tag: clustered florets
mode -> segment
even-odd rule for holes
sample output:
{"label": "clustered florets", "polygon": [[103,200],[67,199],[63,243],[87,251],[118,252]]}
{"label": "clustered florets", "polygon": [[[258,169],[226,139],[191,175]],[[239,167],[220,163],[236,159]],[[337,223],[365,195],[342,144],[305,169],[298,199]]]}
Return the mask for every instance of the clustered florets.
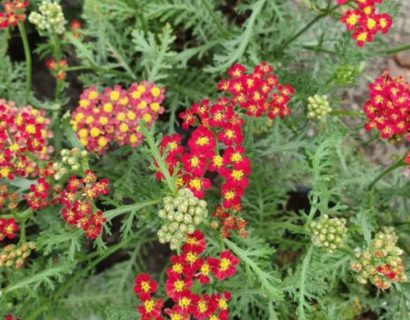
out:
{"label": "clustered florets", "polygon": [[341,247],[345,238],[347,233],[346,220],[343,218],[331,218],[327,215],[323,215],[319,220],[311,222],[312,243],[316,246],[321,247],[331,252]]}
{"label": "clustered florets", "polygon": [[11,26],[16,27],[18,23],[25,21],[26,17],[24,12],[30,1],[16,0],[11,1],[7,1],[1,4],[3,11],[0,11],[0,30],[5,29]]}
{"label": "clustered florets", "polygon": [[51,2],[43,1],[39,7],[39,12],[32,12],[29,17],[29,21],[35,25],[39,30],[43,31],[47,31],[51,33],[63,34],[65,30],[65,23],[66,23],[61,5],[55,2]]}
{"label": "clustered florets", "polygon": [[33,241],[16,245],[12,244],[5,246],[0,253],[0,268],[4,267],[11,268],[20,269],[23,265],[25,261],[30,255],[32,251],[36,249],[36,245]]}
{"label": "clustered florets", "polygon": [[357,280],[364,285],[368,281],[380,289],[388,289],[392,283],[403,282],[407,282],[407,277],[405,273],[405,269],[401,257],[403,250],[396,246],[398,239],[393,228],[384,228],[383,232],[379,232],[371,242],[367,250],[363,250],[358,247],[355,251],[355,259],[351,264],[352,270],[358,273]]}
{"label": "clustered florets", "polygon": [[308,98],[308,111],[307,116],[308,118],[321,121],[325,119],[328,114],[332,111],[328,98],[326,95],[315,95]]}
{"label": "clustered florets", "polygon": [[20,200],[20,196],[18,193],[11,190],[9,188],[7,185],[0,185],[0,210],[4,208],[7,208],[8,210],[12,210],[16,208],[17,207]]}
{"label": "clustered florets", "polygon": [[63,205],[61,212],[64,219],[67,223],[82,229],[87,237],[91,239],[95,239],[102,233],[102,227],[106,220],[101,210],[97,210],[94,203],[100,196],[108,194],[109,191],[108,180],[104,179],[97,181],[97,176],[90,170],[86,170],[82,179],[76,176],[70,177],[65,187],[62,191],[59,197],[59,203]]}
{"label": "clustered florets", "polygon": [[400,77],[393,78],[386,73],[384,73],[369,85],[370,97],[364,104],[363,109],[368,119],[365,125],[366,130],[376,129],[380,134],[383,139],[400,139],[404,137],[410,142],[410,85]]}
{"label": "clustered florets", "polygon": [[168,196],[163,199],[163,208],[158,212],[159,218],[166,220],[166,223],[158,230],[158,235],[160,243],[170,243],[170,248],[173,250],[180,248],[182,244],[186,241],[187,235],[193,233],[195,229],[208,215],[207,204],[204,200],[200,200],[194,196],[189,189],[179,189],[177,197],[172,197]]}
{"label": "clustered florets", "polygon": [[[178,169],[179,187],[185,187],[191,190],[196,197],[203,198],[206,190],[211,187],[211,180],[205,176],[207,172],[215,173],[222,178],[221,192],[222,200],[221,208],[214,215],[221,224],[221,233],[223,237],[229,236],[232,231],[242,227],[239,231],[242,236],[246,236],[243,219],[239,219],[234,215],[241,210],[241,200],[248,185],[248,177],[251,171],[249,158],[245,157],[245,150],[242,144],[243,140],[243,128],[244,120],[240,110],[245,110],[248,116],[259,117],[266,115],[270,118],[281,117],[289,114],[290,110],[287,105],[294,91],[290,85],[280,85],[269,64],[262,63],[257,65],[251,74],[247,74],[244,66],[237,64],[231,67],[228,72],[230,78],[219,83],[218,88],[231,96],[229,97],[218,98],[215,104],[208,100],[203,100],[180,114],[183,128],[195,127],[190,136],[186,146],[182,146],[182,136],[177,134],[164,137],[161,143],[161,151],[166,154],[165,160],[172,175]],[[162,173],[158,173],[156,178],[163,179]],[[219,214],[222,210],[225,214]],[[219,224],[215,220],[213,224]]]}
{"label": "clustered florets", "polygon": [[82,172],[86,169],[88,160],[88,152],[84,150],[80,151],[77,147],[69,150],[68,149],[64,149],[60,152],[62,157],[61,161],[58,161],[53,164],[53,167],[56,172],[54,175],[54,179],[58,181],[63,177],[68,174],[72,174],[76,172]]}
{"label": "clustered florets", "polygon": [[58,61],[56,61],[52,59],[47,59],[46,61],[46,65],[47,67],[51,72],[54,77],[58,80],[64,80],[66,77],[66,70],[68,66],[67,61],[66,59],[62,59]]}
{"label": "clustered florets", "polygon": [[103,93],[98,92],[95,87],[89,88],[82,93],[79,105],[72,115],[71,123],[81,143],[90,151],[102,154],[106,152],[111,142],[116,142],[121,145],[128,145],[135,147],[142,143],[143,139],[139,126],[140,121],[144,121],[149,128],[153,123],[164,110],[161,104],[164,98],[164,90],[151,83],[144,81],[140,83],[133,83],[128,90],[124,90],[118,85],[113,88],[105,88]]}
{"label": "clustered florets", "polygon": [[141,320],[158,320],[163,319],[162,312],[173,320],[188,320],[192,317],[196,319],[225,320],[229,319],[228,304],[231,294],[227,292],[213,294],[199,293],[201,286],[209,283],[212,277],[216,280],[220,281],[234,276],[236,272],[236,268],[240,260],[229,251],[225,251],[221,252],[219,258],[213,257],[203,257],[206,247],[206,242],[203,234],[199,231],[195,231],[194,233],[189,235],[186,242],[183,246],[181,255],[177,255],[171,256],[171,266],[166,269],[165,293],[174,303],[173,307],[166,308],[162,311],[163,303],[163,299],[157,299],[152,296],[157,290],[158,284],[152,280],[148,274],[139,274],[135,281],[134,290],[142,302],[137,309],[141,316]]}
{"label": "clustered florets", "polygon": [[[357,6],[352,10],[347,10],[341,18],[341,22],[345,24],[347,29],[352,32],[352,37],[361,48],[365,43],[373,41],[375,35],[380,32],[385,34],[389,31],[392,24],[392,18],[387,13],[380,13],[377,11],[376,4],[380,4],[384,0],[355,0],[351,2]],[[338,0],[338,4],[341,5],[345,4],[349,0]]]}
{"label": "clustered florets", "polygon": [[4,240],[6,238],[10,239],[14,239],[17,231],[19,230],[17,223],[16,225],[16,220],[12,218],[8,219],[4,218],[0,218],[0,241]]}
{"label": "clustered florets", "polygon": [[50,120],[46,118],[45,112],[34,109],[30,106],[17,108],[12,102],[7,102],[4,100],[0,100],[0,141],[2,141],[0,148],[0,178],[5,178],[12,180],[15,176],[24,177],[36,177],[39,173],[39,168],[36,161],[40,160],[43,161],[48,159],[52,149],[48,144],[48,139],[52,137],[52,132],[48,129]]}

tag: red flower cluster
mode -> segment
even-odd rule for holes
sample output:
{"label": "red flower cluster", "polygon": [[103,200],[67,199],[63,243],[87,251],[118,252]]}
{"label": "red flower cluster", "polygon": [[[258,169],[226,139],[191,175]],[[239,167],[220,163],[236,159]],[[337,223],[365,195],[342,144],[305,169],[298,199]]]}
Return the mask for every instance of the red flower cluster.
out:
{"label": "red flower cluster", "polygon": [[[376,4],[384,2],[381,0],[355,0],[357,7],[352,10],[347,10],[341,18],[341,22],[345,24],[347,29],[352,32],[352,37],[356,42],[358,46],[362,47],[365,43],[373,41],[375,35],[380,32],[385,34],[389,31],[392,24],[392,19],[389,14],[377,12]],[[338,0],[338,4],[342,5],[348,1],[346,0]]]}
{"label": "red flower cluster", "polygon": [[383,139],[399,139],[405,137],[410,142],[410,85],[400,77],[393,78],[386,73],[384,73],[369,85],[370,97],[365,103],[363,109],[368,119],[364,129],[368,130],[375,129],[379,131],[380,135]]}
{"label": "red flower cluster", "polygon": [[80,178],[73,176],[69,179],[64,190],[63,189],[58,200],[63,206],[61,213],[65,221],[70,224],[82,229],[88,238],[95,239],[101,234],[103,224],[105,223],[106,219],[103,215],[103,212],[95,209],[94,201],[102,195],[108,194],[109,190],[108,185],[109,183],[107,179],[104,179],[97,181],[97,176],[90,170],[86,170],[84,178]]}
{"label": "red flower cluster", "polygon": [[124,90],[118,85],[113,88],[106,88],[103,93],[98,92],[95,87],[89,88],[82,93],[79,105],[73,114],[71,123],[81,142],[88,150],[102,154],[107,151],[110,142],[116,142],[122,145],[138,146],[142,141],[142,135],[139,130],[139,122],[144,121],[149,127],[164,110],[161,104],[164,98],[164,90],[153,84],[144,81],[140,83],[133,83],[128,90]]}
{"label": "red flower cluster", "polygon": [[18,226],[16,223],[15,219],[8,219],[0,218],[0,241],[4,240],[6,238],[10,239],[14,239],[15,237],[16,232],[19,230]]}
{"label": "red flower cluster", "polygon": [[52,151],[52,147],[48,146],[48,139],[52,137],[52,133],[48,128],[50,121],[47,119],[43,110],[40,111],[28,106],[17,108],[12,102],[8,102],[0,99],[0,178],[7,178],[11,181],[15,176],[26,177],[34,177],[38,175],[39,169],[37,162],[39,160],[47,160]]}
{"label": "red flower cluster", "polygon": [[[217,280],[223,280],[234,276],[236,272],[236,268],[240,260],[229,251],[223,251],[218,258],[214,257],[203,257],[206,247],[206,242],[203,233],[196,231],[189,235],[185,244],[182,248],[182,253],[171,257],[171,266],[166,270],[167,276],[165,287],[165,291],[168,297],[173,300],[175,304],[172,308],[166,308],[163,312],[173,320],[188,320],[193,318],[199,320],[207,319],[214,320],[227,320],[229,316],[228,307],[228,302],[231,296],[229,292],[219,293],[211,295],[207,294],[198,294],[193,292],[193,288],[199,288],[195,284],[196,279],[202,285],[208,284],[211,280],[211,276]],[[137,308],[142,320],[156,320],[163,319],[161,314],[164,300],[151,297],[157,290],[157,283],[151,279],[148,274],[141,274],[136,277],[134,290],[143,303]]]}
{"label": "red flower cluster", "polygon": [[52,75],[58,80],[64,80],[66,76],[67,60],[63,59],[59,61],[56,61],[52,59],[48,59],[46,62],[46,64],[47,68],[51,71]]}
{"label": "red flower cluster", "polygon": [[259,117],[266,115],[271,119],[278,117],[282,117],[290,114],[291,112],[287,105],[291,98],[294,92],[293,87],[288,84],[284,85],[279,84],[277,76],[273,72],[272,66],[267,63],[263,62],[256,66],[251,74],[245,74],[246,70],[245,67],[239,64],[234,65],[228,70],[229,80],[221,80],[218,85],[218,89],[231,94],[232,98],[227,102],[232,105],[238,105],[245,110],[248,116]]}
{"label": "red flower cluster", "polygon": [[[212,103],[208,100],[203,100],[180,114],[183,129],[187,129],[191,126],[196,127],[192,133],[185,148],[181,143],[182,137],[177,134],[164,137],[161,143],[161,152],[167,152],[165,161],[171,174],[179,167],[180,186],[188,187],[196,197],[203,198],[205,190],[211,187],[211,180],[206,176],[207,172],[215,173],[221,177],[223,181],[221,187],[222,205],[213,215],[219,219],[221,226],[221,233],[223,237],[228,237],[233,230],[238,230],[242,236],[246,236],[244,229],[246,224],[244,220],[231,215],[241,210],[241,200],[248,185],[248,178],[251,172],[250,161],[245,155],[245,150],[242,145],[243,139],[243,132],[242,127],[244,120],[240,110],[245,109],[247,116],[258,117],[265,115],[272,119],[277,116],[281,117],[289,114],[290,110],[287,105],[294,91],[290,85],[280,85],[269,64],[261,63],[254,68],[253,73],[246,75],[244,66],[237,64],[231,67],[228,71],[229,79],[221,81],[218,86],[220,90],[229,93],[229,98],[225,97],[217,99],[216,103]],[[163,179],[162,174],[158,173],[156,178]]]}
{"label": "red flower cluster", "polygon": [[16,0],[12,1],[7,1],[2,4],[3,10],[4,11],[0,11],[0,29],[5,29],[11,26],[16,27],[18,23],[23,22],[26,18],[24,12],[30,1]]}

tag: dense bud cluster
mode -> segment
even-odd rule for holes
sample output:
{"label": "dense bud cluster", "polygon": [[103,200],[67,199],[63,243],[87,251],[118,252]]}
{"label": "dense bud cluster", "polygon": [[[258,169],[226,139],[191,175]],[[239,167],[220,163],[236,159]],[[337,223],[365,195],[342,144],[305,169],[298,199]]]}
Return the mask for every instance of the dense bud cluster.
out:
{"label": "dense bud cluster", "polygon": [[0,241],[4,240],[6,238],[10,239],[14,239],[16,233],[19,229],[15,219],[11,218],[11,219],[0,218]]}
{"label": "dense bud cluster", "polygon": [[[355,9],[350,9],[345,12],[341,18],[341,22],[345,24],[347,29],[352,32],[352,37],[361,48],[365,43],[373,41],[375,35],[380,32],[385,34],[389,31],[392,24],[392,18],[387,13],[379,13],[377,10],[376,4],[380,4],[384,0],[355,0],[351,2]],[[345,4],[348,0],[337,0],[339,5]]]}
{"label": "dense bud cluster", "polygon": [[[243,145],[243,126],[244,122],[242,109],[249,116],[256,117],[267,116],[271,118],[287,116],[291,112],[287,105],[294,91],[290,85],[280,85],[269,63],[261,63],[255,67],[252,73],[247,74],[245,67],[239,64],[233,65],[228,71],[229,79],[220,81],[218,88],[228,94],[230,97],[219,97],[214,104],[206,99],[194,104],[188,109],[181,113],[182,125],[184,129],[194,127],[186,146],[182,146],[182,136],[177,134],[165,136],[161,143],[161,151],[166,154],[165,160],[171,175],[178,169],[179,186],[185,187],[191,190],[196,197],[203,198],[207,189],[211,187],[211,181],[206,175],[207,171],[222,177],[214,181],[222,181],[220,187],[221,199],[221,207],[226,214],[218,215],[222,226],[228,224],[234,228],[221,228],[223,238],[229,236],[231,231],[237,230],[236,225],[231,218],[226,224],[224,220],[236,215],[241,209],[241,201],[248,184],[248,180],[251,170],[249,158],[245,156],[245,149]],[[158,172],[157,179],[163,179],[162,173]],[[242,237],[246,235],[245,231],[241,233]],[[215,220],[214,225],[219,224]],[[243,226],[243,222],[238,224]]]}
{"label": "dense bud cluster", "polygon": [[315,95],[308,98],[308,112],[307,117],[311,119],[318,120],[324,120],[327,115],[333,110],[330,106],[328,98],[326,95],[321,96],[319,95]]}
{"label": "dense bud cluster", "polygon": [[87,151],[83,150],[82,151],[77,148],[70,149],[72,150],[64,149],[61,152],[61,157],[62,157],[61,161],[55,162],[53,165],[53,167],[56,172],[53,178],[58,181],[63,177],[68,174],[72,174],[76,172],[82,172],[86,169],[87,165],[88,153]]}
{"label": "dense bud cluster", "polygon": [[188,234],[194,233],[195,228],[208,216],[207,204],[204,200],[200,200],[194,196],[189,189],[179,189],[177,197],[166,197],[163,199],[164,207],[158,212],[159,218],[166,220],[166,223],[159,229],[158,233],[159,241],[162,243],[170,243],[170,247],[172,250],[179,249],[186,239]]}
{"label": "dense bud cluster", "polygon": [[94,202],[96,200],[101,196],[109,193],[108,180],[104,179],[97,181],[97,176],[90,170],[86,170],[84,178],[79,178],[75,176],[70,177],[65,187],[62,191],[59,197],[59,203],[63,205],[61,213],[66,222],[83,230],[86,236],[91,239],[96,239],[101,233],[102,227],[106,220],[102,211],[96,209]]}
{"label": "dense bud cluster", "polygon": [[43,31],[47,31],[51,33],[62,34],[65,32],[65,23],[66,23],[61,5],[55,2],[51,2],[43,1],[39,8],[39,12],[32,12],[29,17],[29,21],[35,25],[39,30]]}
{"label": "dense bud cluster", "polygon": [[39,174],[38,160],[48,160],[52,149],[48,144],[48,139],[52,137],[52,132],[48,129],[50,120],[46,118],[44,110],[36,110],[29,106],[17,108],[12,102],[8,102],[0,99],[0,178],[6,178],[11,180],[16,176],[33,178]]}
{"label": "dense bud cluster", "polygon": [[401,282],[406,282],[407,278],[402,260],[400,256],[403,254],[403,250],[396,246],[398,239],[393,228],[386,228],[381,232],[377,233],[375,237],[371,242],[369,247],[365,250],[358,248],[355,251],[355,259],[351,264],[352,270],[358,273],[357,278],[359,282],[364,284],[368,282],[368,281],[380,289],[388,289],[392,283]]}
{"label": "dense bud cluster", "polygon": [[23,22],[26,18],[24,12],[30,1],[22,0],[15,0],[11,1],[6,1],[0,4],[4,10],[0,12],[0,30],[5,29],[11,26],[13,27],[17,26],[18,23]]}
{"label": "dense bud cluster", "polygon": [[205,285],[211,282],[220,281],[234,276],[240,260],[228,250],[221,252],[218,257],[204,257],[204,253],[206,249],[206,241],[201,231],[196,231],[188,236],[185,243],[182,247],[182,254],[171,256],[171,266],[166,271],[165,292],[168,298],[174,302],[171,306],[163,308],[164,300],[155,298],[152,295],[156,293],[158,285],[148,274],[140,274],[135,278],[134,290],[142,302],[137,308],[142,320],[156,320],[163,319],[163,313],[173,320],[183,320],[194,319],[225,320],[229,319],[228,301],[232,295],[228,292],[208,294],[206,288],[200,289]]}
{"label": "dense bud cluster", "polygon": [[143,139],[139,126],[140,121],[145,122],[149,128],[153,123],[164,110],[161,104],[164,98],[164,90],[158,87],[154,83],[144,82],[138,83],[133,83],[126,91],[118,85],[113,88],[105,88],[103,93],[98,92],[96,88],[89,88],[83,92],[80,98],[79,105],[72,115],[71,123],[81,143],[90,151],[102,154],[106,152],[110,143],[115,142],[121,145],[128,145],[135,147],[142,143]]}
{"label": "dense bud cluster", "polygon": [[318,221],[313,221],[310,226],[311,230],[312,238],[312,243],[316,246],[321,247],[331,252],[341,247],[343,241],[347,234],[346,221],[344,218],[331,218],[327,215],[323,215]]}
{"label": "dense bud cluster", "polygon": [[35,243],[31,241],[17,245],[11,244],[4,247],[0,253],[0,268],[4,267],[11,268],[20,269],[23,265],[25,261],[30,255],[32,251],[36,249]]}

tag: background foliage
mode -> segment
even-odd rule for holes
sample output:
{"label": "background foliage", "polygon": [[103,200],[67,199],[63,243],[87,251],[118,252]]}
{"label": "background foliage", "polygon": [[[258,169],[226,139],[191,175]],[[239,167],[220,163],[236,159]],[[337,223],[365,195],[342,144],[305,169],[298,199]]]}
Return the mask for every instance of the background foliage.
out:
{"label": "background foliage", "polygon": [[[401,171],[392,172],[369,191],[368,186],[384,169],[366,159],[366,149],[375,143],[371,133],[364,140],[357,130],[363,123],[363,115],[343,108],[344,92],[367,77],[362,73],[364,65],[385,54],[388,37],[380,37],[364,49],[358,49],[337,20],[339,13],[334,11],[322,17],[299,37],[293,38],[307,23],[333,6],[333,1],[223,0],[84,0],[81,7],[82,39],[67,33],[64,42],[64,53],[71,65],[81,66],[71,74],[85,87],[91,85],[103,86],[124,85],[144,79],[157,82],[166,89],[165,114],[157,125],[157,131],[166,133],[179,129],[177,113],[203,97],[215,98],[217,81],[223,77],[228,67],[238,61],[251,67],[261,61],[271,62],[283,83],[289,82],[297,90],[291,104],[293,113],[290,117],[270,123],[264,120],[251,120],[246,129],[246,148],[252,162],[251,184],[245,195],[243,215],[249,222],[249,238],[223,241],[211,230],[207,230],[212,254],[228,247],[242,259],[237,277],[225,283],[234,295],[229,307],[238,319],[356,319],[367,314],[379,319],[410,319],[410,285],[404,284],[383,292],[356,283],[349,269],[350,257],[342,252],[327,254],[311,245],[306,224],[322,213],[346,218],[350,227],[349,247],[361,246],[383,226],[394,226],[400,238],[400,245],[408,255],[410,250],[409,183]],[[31,236],[39,248],[25,269],[1,272],[0,315],[11,313],[30,319],[137,319],[136,302],[132,289],[135,273],[153,271],[161,280],[170,253],[166,247],[158,244],[156,237],[159,221],[155,219],[157,207],[146,203],[161,199],[163,191],[150,170],[149,151],[143,147],[135,150],[123,148],[93,159],[92,168],[112,181],[112,192],[101,204],[113,216],[103,238],[91,244],[77,231],[67,227],[53,207],[37,214],[31,224],[39,227]],[[8,57],[8,45],[18,35],[4,31],[0,33],[0,97],[25,103],[24,63],[13,61]],[[325,123],[315,123],[306,118],[306,98],[316,93],[328,95],[335,112]],[[65,110],[74,107],[79,97],[65,95],[61,102]],[[42,57],[50,53],[44,38],[35,52]],[[388,1],[388,11],[394,15],[400,8],[398,2]],[[37,99],[46,105],[54,102],[35,93]],[[137,205],[115,212],[124,203]],[[34,9],[40,1],[29,1]],[[66,14],[79,17],[77,10]]]}

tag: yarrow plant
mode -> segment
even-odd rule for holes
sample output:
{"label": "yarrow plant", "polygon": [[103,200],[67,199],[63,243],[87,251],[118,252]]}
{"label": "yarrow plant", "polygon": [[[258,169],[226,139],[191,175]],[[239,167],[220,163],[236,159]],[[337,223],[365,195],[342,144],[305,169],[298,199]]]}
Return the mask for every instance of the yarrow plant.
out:
{"label": "yarrow plant", "polygon": [[0,7],[2,7],[2,11],[0,11],[0,29],[5,29],[11,27],[16,27],[18,23],[25,21],[26,18],[25,11],[30,1],[16,0],[11,1],[6,1],[0,4]]}
{"label": "yarrow plant", "polygon": [[91,239],[96,239],[101,233],[103,224],[106,220],[102,211],[95,208],[95,201],[101,196],[109,193],[108,184],[108,179],[103,179],[98,181],[95,173],[90,170],[84,171],[84,177],[80,178],[75,176],[70,177],[65,187],[58,198],[59,203],[63,206],[61,213],[65,221],[70,224],[82,229],[87,237]]}
{"label": "yarrow plant", "polygon": [[382,139],[397,140],[404,138],[410,142],[410,86],[403,78],[399,77],[394,78],[386,73],[384,73],[369,85],[369,91],[370,97],[364,104],[363,109],[368,119],[365,128],[367,131],[374,129],[378,131]]}
{"label": "yarrow plant", "polygon": [[195,231],[195,227],[199,225],[208,215],[207,204],[204,200],[200,200],[195,197],[189,189],[180,189],[176,197],[165,197],[163,200],[164,206],[158,213],[159,217],[167,221],[158,231],[158,236],[160,243],[164,243],[169,242],[171,250],[179,249],[185,241],[188,235]]}
{"label": "yarrow plant", "polygon": [[173,306],[164,309],[162,314],[164,300],[152,296],[158,291],[158,284],[147,274],[140,274],[136,276],[134,288],[135,294],[140,298],[141,302],[137,309],[142,319],[146,320],[157,319],[162,319],[162,315],[167,315],[171,319],[178,320],[191,319],[189,318],[214,320],[221,319],[229,319],[228,301],[230,300],[231,294],[227,291],[211,294],[207,294],[205,289],[200,288],[216,281],[222,281],[235,275],[239,259],[232,254],[229,250],[221,252],[219,257],[204,256],[207,247],[205,238],[203,232],[197,231],[187,236],[185,244],[183,245],[181,255],[170,256],[171,264],[166,270],[165,291],[168,298],[171,299]]}
{"label": "yarrow plant", "polygon": [[134,83],[126,90],[117,85],[113,88],[107,88],[101,93],[94,87],[89,88],[82,93],[79,105],[72,115],[72,119],[71,123],[74,130],[77,134],[81,143],[90,151],[102,154],[108,150],[110,143],[115,142],[121,145],[128,145],[135,147],[142,143],[143,139],[139,129],[140,120],[150,126],[164,110],[161,104],[164,98],[164,90],[152,83],[146,82]]}
{"label": "yarrow plant", "polygon": [[3,100],[0,103],[0,136],[3,142],[0,148],[0,176],[12,180],[15,176],[26,177],[34,177],[38,176],[40,168],[35,160],[43,161],[48,159],[53,149],[48,144],[48,140],[52,137],[52,133],[49,128],[50,121],[46,116],[44,111],[37,110],[29,106],[20,108],[17,108],[13,102],[7,102]]}
{"label": "yarrow plant", "polygon": [[65,26],[66,22],[64,16],[61,5],[55,2],[51,2],[43,1],[39,7],[39,12],[32,12],[29,17],[29,21],[36,26],[39,30],[57,34],[62,34],[65,30]]}
{"label": "yarrow plant", "polygon": [[410,8],[405,0],[309,0],[299,1],[267,0],[220,1],[214,0],[112,1],[0,0],[0,320],[71,319],[211,320],[410,319],[409,255],[410,251],[409,197],[410,89],[404,65],[410,44],[400,43],[407,36],[400,33]]}
{"label": "yarrow plant", "polygon": [[352,1],[346,0],[337,0],[338,5],[342,5],[353,2],[354,4],[354,9],[346,10],[341,18],[341,22],[345,24],[347,30],[348,30],[352,33],[352,37],[356,42],[357,45],[361,47],[366,43],[372,42],[376,34],[380,32],[385,34],[390,30],[392,23],[392,19],[390,15],[386,13],[382,13],[378,12],[378,5],[384,2],[383,0],[356,0]]}
{"label": "yarrow plant", "polygon": [[[242,236],[246,238],[246,221],[235,216],[241,209],[241,200],[248,185],[248,177],[251,171],[250,160],[245,154],[245,149],[243,145],[243,127],[245,120],[241,110],[244,110],[249,117],[258,117],[267,116],[272,119],[290,114],[290,110],[287,105],[294,91],[290,85],[280,85],[269,64],[261,63],[255,67],[252,73],[247,74],[244,66],[236,64],[228,70],[229,79],[219,81],[218,88],[223,92],[228,93],[230,97],[220,97],[214,104],[209,100],[203,100],[180,114],[183,129],[194,127],[185,147],[181,144],[182,136],[175,134],[163,137],[161,144],[162,152],[167,154],[165,160],[171,175],[178,169],[179,184],[191,190],[196,197],[201,198],[205,196],[205,191],[211,187],[211,180],[205,176],[207,172],[213,172],[219,175],[223,181],[220,187],[222,202],[212,215],[220,220],[222,237],[228,237],[232,231],[238,230]],[[158,173],[156,178],[163,179],[162,173]],[[216,219],[214,225],[218,228],[218,223]]]}
{"label": "yarrow plant", "polygon": [[384,290],[388,289],[395,282],[407,282],[407,276],[405,275],[403,262],[400,256],[403,254],[403,250],[396,246],[398,240],[397,236],[392,228],[387,228],[382,232],[377,233],[375,237],[370,244],[368,249],[364,250],[357,248],[355,251],[355,260],[351,264],[352,270],[358,273],[357,280],[362,283],[367,283],[368,281],[377,287]]}

